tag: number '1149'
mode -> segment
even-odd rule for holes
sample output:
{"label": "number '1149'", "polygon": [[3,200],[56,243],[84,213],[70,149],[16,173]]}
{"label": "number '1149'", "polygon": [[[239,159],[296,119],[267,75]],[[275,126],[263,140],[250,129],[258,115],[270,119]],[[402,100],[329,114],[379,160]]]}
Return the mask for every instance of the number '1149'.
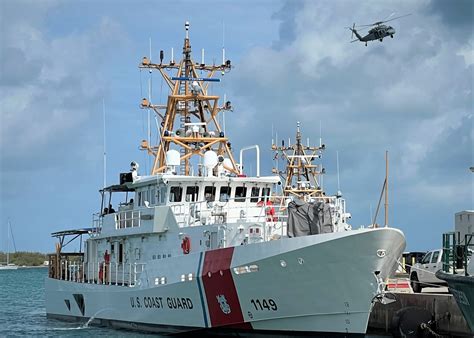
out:
{"label": "number '1149'", "polygon": [[251,303],[252,303],[255,309],[255,310],[260,311],[266,310],[271,311],[269,310],[276,311],[278,308],[276,302],[272,299],[251,299]]}

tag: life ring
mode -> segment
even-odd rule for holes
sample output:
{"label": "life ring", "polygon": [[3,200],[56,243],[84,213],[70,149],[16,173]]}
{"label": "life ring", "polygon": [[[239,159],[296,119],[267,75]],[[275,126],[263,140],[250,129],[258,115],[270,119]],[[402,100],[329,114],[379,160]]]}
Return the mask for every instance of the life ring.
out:
{"label": "life ring", "polygon": [[[273,203],[269,200],[267,200],[266,203],[265,212],[267,217],[267,221],[276,222],[277,220],[276,214],[275,212],[275,208],[273,207]],[[257,204],[257,206],[261,206],[260,207],[264,205],[264,203],[263,201],[259,201]]]}
{"label": "life ring", "polygon": [[191,242],[189,237],[187,236],[185,236],[182,241],[181,245],[182,251],[183,249],[183,254],[189,254],[191,249]]}

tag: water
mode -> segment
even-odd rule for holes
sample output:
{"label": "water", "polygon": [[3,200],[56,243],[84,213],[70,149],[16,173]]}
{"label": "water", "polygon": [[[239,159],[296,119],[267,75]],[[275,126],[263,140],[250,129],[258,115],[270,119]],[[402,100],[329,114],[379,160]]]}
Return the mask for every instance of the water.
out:
{"label": "water", "polygon": [[147,334],[90,326],[85,323],[84,324],[65,322],[46,318],[45,305],[44,279],[47,275],[47,269],[41,268],[32,268],[30,269],[6,270],[0,271],[0,337],[46,336],[51,337],[74,336],[79,337],[86,336],[117,336],[124,337],[147,336]]}
{"label": "water", "polygon": [[[47,269],[41,268],[33,268],[29,269],[7,270],[0,271],[0,337],[9,336],[9,337],[40,336],[56,337],[71,336],[81,337],[84,336],[113,336],[128,337],[149,336],[148,334],[129,331],[90,326],[88,326],[88,322],[83,324],[66,322],[46,318],[45,305],[45,301],[44,280],[47,275]],[[368,335],[367,337],[374,338],[378,336]]]}

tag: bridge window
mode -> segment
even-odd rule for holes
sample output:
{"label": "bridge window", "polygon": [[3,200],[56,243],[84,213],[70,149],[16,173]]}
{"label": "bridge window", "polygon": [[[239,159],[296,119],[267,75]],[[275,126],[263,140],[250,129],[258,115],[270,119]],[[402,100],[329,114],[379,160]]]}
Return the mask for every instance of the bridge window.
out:
{"label": "bridge window", "polygon": [[204,192],[204,197],[207,202],[211,202],[215,201],[216,189],[216,187],[214,186],[206,186]]}
{"label": "bridge window", "polygon": [[245,198],[247,193],[247,188],[244,186],[240,186],[242,187],[236,187],[235,198],[235,202],[245,202]]}
{"label": "bridge window", "polygon": [[262,198],[259,200],[264,201],[266,198],[268,201],[268,197],[270,197],[270,195],[271,189],[269,188],[262,188]]}
{"label": "bridge window", "polygon": [[260,188],[258,187],[252,187],[251,193],[251,197],[250,202],[254,203],[258,202],[260,192]]}
{"label": "bridge window", "polygon": [[170,192],[169,201],[172,202],[181,202],[182,198],[182,194],[183,188],[179,186],[174,186],[170,188]]}
{"label": "bridge window", "polygon": [[198,186],[188,186],[186,189],[186,195],[185,200],[188,202],[195,202],[198,200],[199,188]]}
{"label": "bridge window", "polygon": [[229,201],[231,193],[231,187],[227,186],[222,186],[220,189],[220,194],[219,201],[224,202],[225,202]]}
{"label": "bridge window", "polygon": [[166,186],[160,186],[157,192],[158,194],[157,198],[157,202],[161,204],[164,204],[166,200],[167,188]]}
{"label": "bridge window", "polygon": [[156,191],[154,186],[153,185],[150,189],[150,199],[149,201],[151,205],[155,205],[156,203]]}

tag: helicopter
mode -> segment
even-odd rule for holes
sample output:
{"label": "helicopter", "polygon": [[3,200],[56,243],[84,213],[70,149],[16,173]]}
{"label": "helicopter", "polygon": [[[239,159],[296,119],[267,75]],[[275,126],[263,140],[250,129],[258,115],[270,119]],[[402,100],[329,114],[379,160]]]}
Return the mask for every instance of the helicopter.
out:
{"label": "helicopter", "polygon": [[365,43],[366,47],[368,41],[378,40],[382,42],[384,38],[389,36],[392,38],[396,31],[393,27],[384,24],[384,23],[398,19],[404,17],[411,15],[412,14],[407,14],[390,19],[395,13],[392,14],[385,18],[384,20],[376,22],[372,24],[364,25],[357,26],[357,28],[369,27],[373,27],[368,32],[368,34],[362,37],[356,29],[355,22],[352,27],[345,27],[352,31],[351,40],[355,33],[357,39],[350,41],[353,42],[360,41]]}

